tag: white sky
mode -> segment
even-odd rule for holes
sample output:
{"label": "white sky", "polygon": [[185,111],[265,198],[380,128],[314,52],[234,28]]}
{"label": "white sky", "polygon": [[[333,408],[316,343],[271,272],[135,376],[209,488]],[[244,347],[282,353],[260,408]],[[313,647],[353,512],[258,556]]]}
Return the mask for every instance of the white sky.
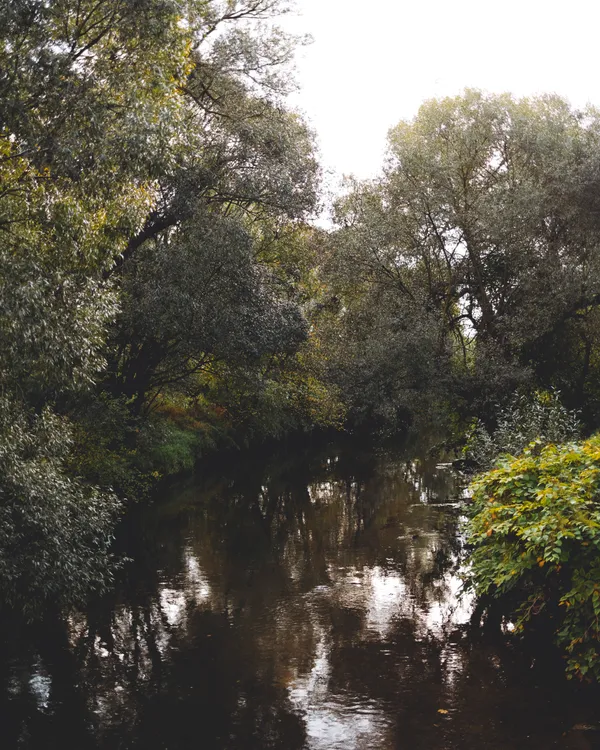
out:
{"label": "white sky", "polygon": [[518,96],[552,91],[567,97],[577,107],[589,102],[600,105],[600,0],[399,0],[296,0],[300,16],[286,19],[285,27],[297,33],[311,33],[314,43],[298,53],[297,70],[301,91],[289,102],[302,110],[318,135],[324,166],[339,175],[352,173],[361,178],[375,176],[382,163],[387,131],[401,119],[413,117],[424,99],[460,93],[467,86],[494,92],[510,91]]}

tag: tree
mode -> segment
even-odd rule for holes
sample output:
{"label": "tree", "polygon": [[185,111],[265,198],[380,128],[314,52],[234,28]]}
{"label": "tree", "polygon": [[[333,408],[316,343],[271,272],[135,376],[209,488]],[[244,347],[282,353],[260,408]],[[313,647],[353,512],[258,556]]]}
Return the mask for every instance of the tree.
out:
{"label": "tree", "polygon": [[[298,218],[314,204],[317,171],[310,135],[298,118],[284,111],[282,100],[290,82],[285,69],[295,43],[276,29],[271,20],[286,9],[279,0],[192,0],[183,4],[161,0],[60,0],[50,3],[33,0],[1,0],[0,47],[0,392],[3,398],[0,425],[0,559],[3,598],[21,607],[27,601],[30,615],[49,600],[66,605],[106,582],[108,548],[118,503],[110,490],[103,491],[71,475],[74,406],[92,392],[110,358],[113,381],[129,383],[134,344],[119,351],[119,330],[171,348],[149,371],[155,381],[173,366],[189,370],[201,356],[248,356],[252,350],[293,347],[304,335],[300,312],[279,300],[266,271],[253,261],[247,226],[260,216]],[[186,330],[172,316],[188,303],[210,331]],[[169,286],[160,300],[152,273],[162,273]],[[192,281],[220,297],[213,310]],[[191,272],[188,280],[173,265],[180,262]],[[239,311],[247,314],[243,326],[233,326]],[[109,328],[115,346],[105,347]],[[232,325],[218,329],[222,316]]]}
{"label": "tree", "polygon": [[[598,165],[600,161],[600,115],[594,108],[573,111],[565,101],[553,95],[521,100],[469,90],[459,97],[424,103],[413,122],[403,122],[390,131],[388,159],[381,179],[357,186],[339,203],[337,217],[340,264],[352,268],[366,294],[383,287],[415,308],[414,317],[437,316],[440,340],[453,351],[453,370],[460,375],[457,392],[483,409],[521,384],[530,382],[537,364],[564,334],[590,342],[586,314],[598,305],[600,286],[598,242]],[[584,363],[579,369],[584,379],[590,374]],[[564,392],[576,390],[572,379],[569,389],[557,382]],[[556,381],[560,362],[549,378]]]}
{"label": "tree", "polygon": [[206,211],[203,217],[198,210],[192,221],[144,246],[128,263],[123,279],[124,302],[118,328],[115,369],[116,387],[128,397],[135,397],[137,406],[142,406],[148,393],[156,397],[166,386],[183,385],[196,373],[211,370],[217,362],[246,365],[259,361],[263,356],[292,351],[306,338],[306,324],[297,306],[278,297],[276,287],[267,267],[256,264],[251,237],[240,222],[214,211]]}

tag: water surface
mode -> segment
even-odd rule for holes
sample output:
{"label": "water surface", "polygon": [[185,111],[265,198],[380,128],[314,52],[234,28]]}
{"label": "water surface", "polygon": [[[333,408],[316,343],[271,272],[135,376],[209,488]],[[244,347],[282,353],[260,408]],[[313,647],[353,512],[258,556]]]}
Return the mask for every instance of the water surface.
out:
{"label": "water surface", "polygon": [[97,750],[276,750],[343,750],[573,748],[599,748],[600,709],[594,693],[566,684],[551,658],[529,655],[508,639],[489,639],[469,625],[473,603],[459,594],[461,483],[447,463],[330,447],[322,451],[298,449],[201,471],[201,475],[180,484],[151,506],[132,513],[123,528],[120,543],[131,559],[113,593],[88,612],[72,616],[65,625],[50,620],[42,627],[5,631],[0,662],[1,748],[71,748]]}

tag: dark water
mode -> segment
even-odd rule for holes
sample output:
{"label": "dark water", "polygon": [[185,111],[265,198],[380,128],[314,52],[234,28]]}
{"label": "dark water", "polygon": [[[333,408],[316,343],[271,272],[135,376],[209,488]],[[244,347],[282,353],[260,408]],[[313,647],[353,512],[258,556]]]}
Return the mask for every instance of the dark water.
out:
{"label": "dark water", "polygon": [[177,488],[152,507],[134,512],[122,532],[122,544],[132,559],[113,593],[86,615],[72,616],[67,624],[49,621],[42,627],[5,632],[0,657],[0,748],[116,750],[226,750],[266,749],[359,750],[567,748],[598,748],[600,712],[596,693],[565,683],[550,656],[531,655],[507,639],[491,639],[469,626],[471,602],[459,599],[460,487],[448,465],[329,449],[323,452],[298,451],[266,461],[256,458]]}

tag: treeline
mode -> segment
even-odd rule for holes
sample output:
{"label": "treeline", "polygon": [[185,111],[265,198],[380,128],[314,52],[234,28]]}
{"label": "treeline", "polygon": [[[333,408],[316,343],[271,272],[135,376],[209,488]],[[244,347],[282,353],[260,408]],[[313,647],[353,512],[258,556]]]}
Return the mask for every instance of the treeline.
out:
{"label": "treeline", "polygon": [[124,503],[143,496],[156,477],[190,467],[208,449],[322,427],[388,434],[433,426],[440,433],[462,434],[475,416],[490,430],[513,393],[555,388],[591,431],[600,424],[599,356],[600,114],[592,108],[580,113],[555,96],[522,101],[470,91],[457,98],[425,103],[416,118],[391,130],[387,160],[378,180],[350,184],[334,206],[335,225],[326,232],[311,223],[321,208],[319,163],[313,134],[299,115],[286,106],[296,39],[282,32],[275,21],[287,9],[281,0],[60,0],[2,0],[0,36],[0,576],[3,600],[33,616],[46,602],[65,607],[110,583],[110,534]]}
{"label": "treeline", "polygon": [[272,21],[284,8],[280,0],[229,0],[174,2],[167,0],[3,0],[0,10],[0,240],[2,287],[0,302],[0,471],[3,477],[0,510],[0,575],[5,600],[31,611],[46,600],[65,605],[109,580],[107,561],[113,523],[122,501],[141,494],[154,476],[188,466],[207,443],[258,433],[277,433],[290,423],[306,424],[337,417],[321,380],[310,340],[313,260],[320,250],[306,221],[316,209],[319,173],[312,135],[299,116],[284,107],[284,97],[293,84],[288,73],[295,41],[281,32]]}

